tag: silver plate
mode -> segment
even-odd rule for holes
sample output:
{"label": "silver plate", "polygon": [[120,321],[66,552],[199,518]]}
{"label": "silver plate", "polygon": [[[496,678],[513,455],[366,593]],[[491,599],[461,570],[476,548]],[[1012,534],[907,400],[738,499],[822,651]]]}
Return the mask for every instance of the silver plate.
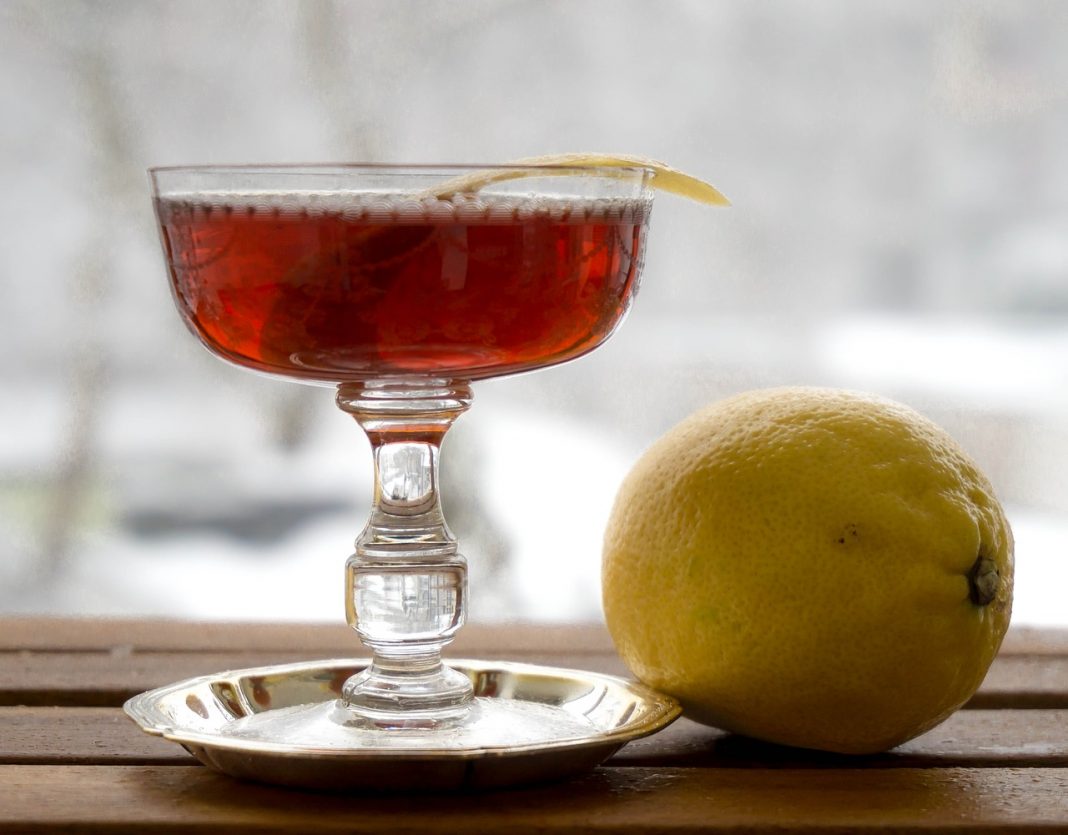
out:
{"label": "silver plate", "polygon": [[238,732],[245,719],[301,706],[327,706],[336,700],[346,679],[363,669],[368,661],[348,659],[310,662],[230,671],[183,681],[138,695],[125,703],[124,711],[148,733],[177,742],[207,766],[236,777],[277,784],[325,790],[444,790],[493,788],[565,778],[593,768],[631,740],[651,734],[671,723],[681,713],[677,702],[642,685],[606,675],[516,663],[450,660],[449,665],[471,677],[476,697],[510,700],[557,709],[585,727],[583,733],[520,745],[420,746],[399,748],[312,744],[249,737]]}

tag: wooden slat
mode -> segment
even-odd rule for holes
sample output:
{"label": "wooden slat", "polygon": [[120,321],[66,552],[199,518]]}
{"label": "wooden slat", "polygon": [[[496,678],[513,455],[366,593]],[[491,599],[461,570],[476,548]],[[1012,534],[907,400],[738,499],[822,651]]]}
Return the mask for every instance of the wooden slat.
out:
{"label": "wooden slat", "polygon": [[[214,652],[210,653],[132,652],[124,650],[113,652],[0,652],[0,705],[116,706],[136,693],[185,678],[233,669],[323,658],[317,652]],[[968,708],[1068,708],[1068,656],[999,656]],[[573,653],[557,650],[537,651],[493,648],[478,652],[478,657],[554,665],[628,676],[627,670],[615,654]],[[449,654],[459,658],[459,651]]]}
{"label": "wooden slat", "polygon": [[1068,770],[1062,769],[687,769],[603,768],[570,783],[494,793],[484,797],[459,794],[398,797],[309,794],[237,782],[200,767],[0,766],[0,784],[6,792],[0,807],[0,830],[15,832],[72,825],[89,832],[140,832],[167,826],[185,832],[381,832],[462,833],[506,831],[511,834],[602,830],[639,833],[732,832],[787,828],[795,832],[961,832],[980,833],[1065,831]]}
{"label": "wooden slat", "polygon": [[[165,620],[19,617],[0,619],[0,651],[109,651],[116,648],[131,651],[243,652],[248,651],[308,652],[313,655],[348,656],[363,654],[363,648],[354,632],[345,624],[212,623]],[[522,652],[564,650],[572,654],[614,652],[612,642],[604,626],[599,624],[572,625],[507,623],[501,624],[467,623],[451,646],[454,655],[466,655],[489,650]]]}
{"label": "wooden slat", "polygon": [[0,654],[0,705],[119,706],[132,695],[174,681],[239,667],[291,662],[305,659],[305,655],[298,653],[197,654],[187,653],[22,652]]}
{"label": "wooden slat", "polygon": [[1003,655],[1068,655],[1068,628],[1042,628],[1026,627],[1011,627],[1004,639],[1000,652]]}
{"label": "wooden slat", "polygon": [[[770,746],[681,721],[661,734],[630,744],[602,769],[571,783],[490,794],[393,797],[320,795],[239,783],[191,762],[179,746],[144,735],[115,708],[0,707],[0,832],[34,831],[145,832],[155,829],[196,832],[406,831],[427,833],[497,831],[513,833],[583,831],[672,832],[777,830],[799,832],[1068,832],[1068,632],[1014,630],[971,706],[933,731],[883,756],[848,758]],[[193,675],[308,658],[361,656],[346,626],[188,624],[142,621],[102,622],[0,619],[0,703],[119,704],[127,695]],[[514,659],[626,674],[602,627],[490,627],[466,629],[452,656]]]}
{"label": "wooden slat", "polygon": [[1068,710],[970,710],[957,712],[936,728],[884,754],[863,757],[832,754],[778,746],[729,734],[682,719],[657,734],[628,744],[611,761],[612,765],[678,767],[838,768],[1068,766]]}
{"label": "wooden slat", "polygon": [[[360,654],[360,643],[349,627],[342,623],[232,623],[129,619],[24,617],[0,618],[0,650],[108,651],[118,646],[135,650],[200,651],[302,651],[345,655]],[[461,630],[453,646],[459,655],[491,648],[520,651],[563,649],[575,654],[613,652],[611,638],[602,624],[571,625],[518,623],[494,624],[470,623]],[[1001,655],[1068,655],[1068,629],[1038,629],[1031,627],[1010,628],[1002,647]]]}
{"label": "wooden slat", "polygon": [[193,764],[197,761],[179,745],[145,733],[118,708],[0,707],[0,763],[34,765],[57,764],[85,765],[104,764],[118,765],[131,764]]}
{"label": "wooden slat", "polygon": [[[304,652],[189,653],[121,652],[16,652],[0,653],[0,705],[117,706],[137,693],[187,678],[236,669],[322,658],[319,654]],[[571,655],[548,651],[533,652],[508,649],[481,652],[480,658],[518,661],[584,669],[616,675],[626,675],[626,669],[616,655]]]}
{"label": "wooden slat", "polygon": [[966,707],[973,708],[1068,708],[1068,657],[1056,656],[1009,656],[996,658],[979,690]]}
{"label": "wooden slat", "polygon": [[[846,757],[769,745],[731,735],[682,719],[658,734],[630,743],[609,762],[615,766],[730,768],[764,768],[1009,767],[1068,767],[1068,710],[997,711],[959,711],[937,728],[887,754],[869,757]],[[189,764],[196,762],[180,746],[145,734],[117,708],[0,707],[0,764]]]}

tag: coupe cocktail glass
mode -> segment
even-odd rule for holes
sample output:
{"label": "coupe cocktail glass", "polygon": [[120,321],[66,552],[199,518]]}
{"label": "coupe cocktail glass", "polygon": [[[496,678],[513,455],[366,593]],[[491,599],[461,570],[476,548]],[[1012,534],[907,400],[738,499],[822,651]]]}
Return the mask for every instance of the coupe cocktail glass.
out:
{"label": "coupe cocktail glass", "polygon": [[[375,474],[371,515],[346,566],[347,619],[374,657],[364,671],[345,682],[342,698],[318,719],[380,740],[474,733],[523,743],[549,722],[540,714],[513,719],[494,715],[500,705],[478,704],[470,679],[443,664],[440,653],[463,623],[467,592],[466,563],[443,517],[438,492],[438,454],[444,434],[471,403],[471,381],[545,367],[579,357],[606,341],[626,313],[637,289],[652,201],[649,170],[641,168],[595,168],[346,165],[340,166],[185,167],[153,169],[154,198],[175,300],[185,323],[213,353],[234,364],[271,375],[337,387],[337,405],[359,422],[372,444]],[[306,733],[276,726],[264,733]]]}

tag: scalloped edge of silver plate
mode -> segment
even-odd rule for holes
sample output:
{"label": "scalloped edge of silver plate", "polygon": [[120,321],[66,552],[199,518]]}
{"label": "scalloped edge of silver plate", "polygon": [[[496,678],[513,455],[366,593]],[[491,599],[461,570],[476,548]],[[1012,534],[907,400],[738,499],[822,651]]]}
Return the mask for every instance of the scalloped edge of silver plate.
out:
{"label": "scalloped edge of silver plate", "polygon": [[317,790],[375,791],[480,790],[567,778],[594,768],[626,743],[660,730],[678,717],[682,709],[674,699],[633,681],[591,672],[511,662],[448,659],[450,666],[470,676],[477,696],[550,704],[590,722],[590,734],[517,746],[485,746],[465,748],[326,748],[238,738],[223,732],[230,724],[253,714],[337,699],[344,681],[370,663],[365,659],[336,659],[235,670],[189,679],[143,693],[125,702],[124,712],[146,732],[179,743],[206,766],[238,778]]}

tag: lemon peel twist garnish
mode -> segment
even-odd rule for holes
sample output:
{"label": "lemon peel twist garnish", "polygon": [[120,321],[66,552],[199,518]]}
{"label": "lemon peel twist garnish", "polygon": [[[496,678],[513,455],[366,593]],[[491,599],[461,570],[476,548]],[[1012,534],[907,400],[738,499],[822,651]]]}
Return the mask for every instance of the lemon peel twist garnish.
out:
{"label": "lemon peel twist garnish", "polygon": [[518,160],[512,165],[531,166],[527,168],[488,169],[448,180],[434,189],[435,197],[447,198],[459,193],[473,193],[493,183],[539,175],[539,167],[556,167],[576,169],[574,173],[579,175],[582,168],[640,168],[650,170],[653,175],[651,184],[654,189],[671,193],[710,205],[729,206],[730,202],[720,191],[710,184],[661,162],[634,155],[615,155],[595,153],[569,153],[535,157]]}

